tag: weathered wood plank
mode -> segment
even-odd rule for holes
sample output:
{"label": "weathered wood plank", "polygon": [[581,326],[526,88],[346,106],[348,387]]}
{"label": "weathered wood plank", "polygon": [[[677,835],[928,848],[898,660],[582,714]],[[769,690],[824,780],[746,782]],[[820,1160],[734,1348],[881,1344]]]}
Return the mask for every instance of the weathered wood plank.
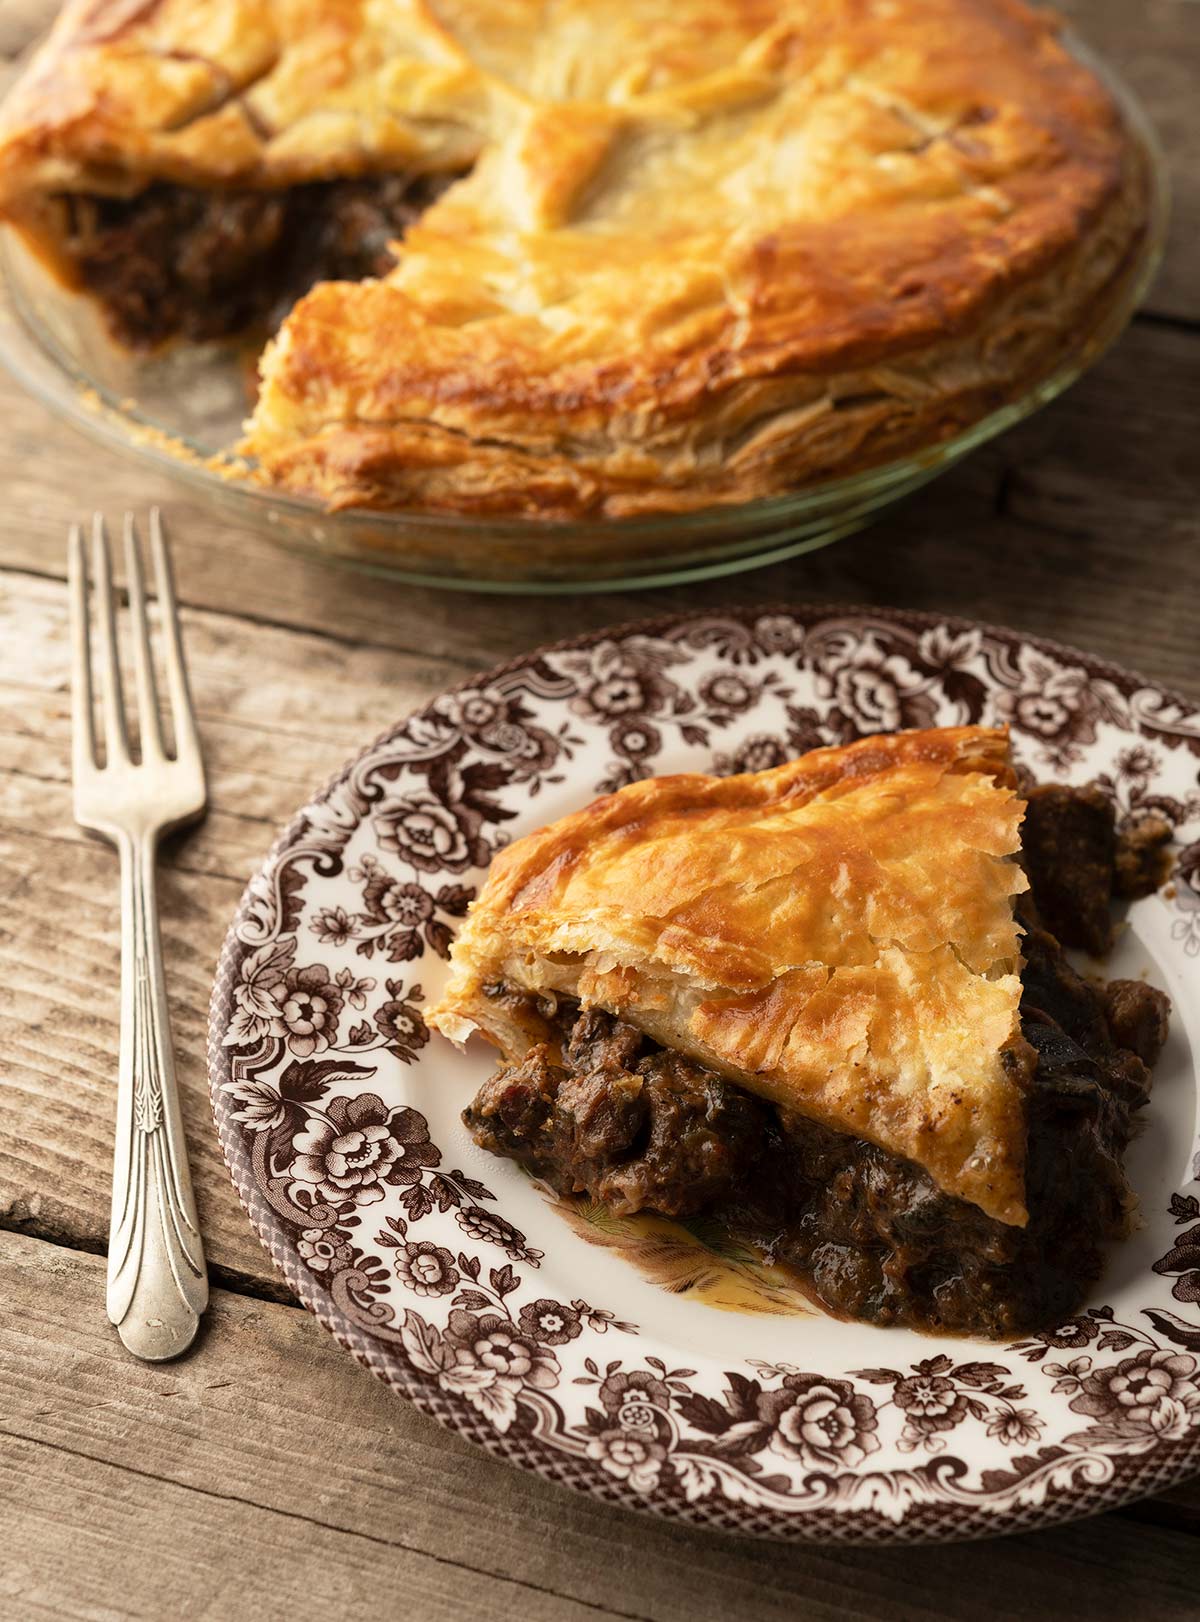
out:
{"label": "weathered wood plank", "polygon": [[[275,1615],[294,1602],[298,1615],[353,1615],[368,1593],[434,1620],[465,1604],[468,1615],[615,1616],[654,1622],[690,1622],[695,1617],[913,1619],[976,1617],[985,1590],[990,1618],[1018,1619],[1097,1612],[1168,1619],[1194,1616],[1195,1541],[1121,1516],[1005,1542],[928,1551],[766,1547],[632,1516],[522,1476],[447,1434],[371,1379],[301,1311],[216,1292],[209,1327],[193,1357],[158,1369],[130,1361],[96,1311],[101,1262],[10,1234],[0,1238],[0,1357],[6,1370],[5,1446],[1,1451],[8,1583],[64,1614],[219,1616]],[[64,1523],[70,1526],[72,1559],[62,1560]],[[198,1571],[216,1587],[197,1592]]]}
{"label": "weathered wood plank", "polygon": [[1140,0],[1136,6],[1125,0],[1055,0],[1055,9],[1068,18],[1084,40],[1118,72],[1149,112],[1167,161],[1172,201],[1172,221],[1163,267],[1147,301],[1149,310],[1193,322],[1200,320],[1200,292],[1195,269],[1200,249],[1200,121],[1196,115],[1197,84],[1200,80],[1200,32],[1193,0]]}
{"label": "weathered wood plank", "polygon": [[[354,1514],[362,1471],[381,1444],[366,1423],[329,1427],[320,1410],[329,1397],[362,1412],[358,1379],[334,1368],[313,1371],[299,1405],[276,1403],[271,1389],[287,1361],[314,1364],[298,1314],[275,1308],[284,1320],[264,1336],[255,1327],[263,1308],[219,1297],[206,1343],[179,1377],[151,1378],[101,1330],[79,1333],[90,1314],[92,1289],[71,1289],[79,1276],[100,1271],[52,1256],[16,1277],[6,1268],[5,1299],[24,1320],[3,1349],[4,1366],[22,1392],[22,1410],[7,1406],[0,1424],[0,1503],[4,1504],[5,1548],[0,1567],[0,1610],[14,1619],[36,1614],[86,1618],[245,1618],[414,1614],[438,1622],[497,1615],[522,1615],[543,1622],[589,1622],[628,1614],[541,1585],[522,1571],[477,1571],[450,1547],[424,1549],[392,1496],[368,1528]],[[347,1449],[335,1470],[314,1474],[316,1439]],[[260,1390],[272,1415],[269,1465],[258,1451]],[[221,1433],[240,1435],[245,1445],[222,1446]],[[23,1243],[7,1235],[6,1251]]]}
{"label": "weathered wood plank", "polygon": [[[106,1247],[115,1102],[120,936],[113,860],[101,846],[46,839],[0,829],[0,892],[7,897],[0,928],[0,1027],[4,1032],[5,1109],[0,1124],[0,1227],[17,1227],[99,1251]],[[162,876],[162,924],[184,1116],[201,1219],[211,1265],[262,1292],[285,1295],[284,1287],[246,1221],[223,1166],[209,1114],[204,1060],[206,1012],[217,951],[242,886],[209,876],[167,871]]]}
{"label": "weathered wood plank", "polygon": [[1126,1506],[1119,1512],[1124,1516],[1200,1536],[1200,1476],[1156,1497]]}
{"label": "weathered wood plank", "polygon": [[618,1622],[631,1614],[541,1591],[527,1582],[480,1575],[456,1559],[431,1557],[407,1547],[313,1524],[308,1515],[253,1511],[223,1491],[187,1491],[59,1448],[15,1440],[0,1453],[0,1502],[10,1501],[5,1530],[22,1541],[8,1550],[0,1580],[0,1602],[14,1619],[38,1616],[121,1622],[169,1617],[184,1622],[215,1618],[230,1622],[276,1616],[339,1618],[376,1614],[417,1614],[426,1622],[462,1622],[462,1618],[518,1614],[535,1622]]}
{"label": "weathered wood plank", "polygon": [[[326,638],[206,613],[184,614],[187,655],[206,755],[212,810],[204,825],[168,850],[168,860],[192,870],[245,879],[260,861],[278,828],[357,748],[464,671],[443,661],[368,646],[351,648]],[[82,839],[73,822],[69,792],[70,672],[68,605],[63,585],[57,581],[0,572],[0,803],[5,821],[59,838]]]}

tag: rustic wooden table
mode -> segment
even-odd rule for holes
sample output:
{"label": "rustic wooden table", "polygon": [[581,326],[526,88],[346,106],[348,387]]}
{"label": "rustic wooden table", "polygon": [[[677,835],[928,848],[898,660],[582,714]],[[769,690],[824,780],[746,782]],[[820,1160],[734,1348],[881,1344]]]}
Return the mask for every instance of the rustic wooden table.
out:
{"label": "rustic wooden table", "polygon": [[[761,1546],[642,1519],[525,1477],[440,1430],[361,1370],[289,1296],[245,1220],[223,1167],[209,1118],[204,1063],[204,1017],[217,950],[244,882],[282,821],[357,746],[442,685],[551,637],[668,608],[795,598],[919,606],[1012,624],[1111,656],[1200,699],[1200,115],[1200,8],[1189,0],[1076,0],[1065,8],[1147,99],[1170,157],[1177,205],[1167,262],[1146,310],[1102,366],[1053,407],[864,535],[821,554],[737,580],[669,591],[548,601],[443,595],[372,581],[279,552],[259,536],[219,524],[174,487],[78,439],[0,377],[0,885],[0,1019],[4,1088],[0,1138],[0,1616],[122,1618],[348,1617],[367,1610],[425,1618],[673,1618],[876,1617],[1195,1616],[1200,1565],[1200,1487],[1194,1485],[1088,1523],[986,1545],[882,1552]],[[167,968],[199,1202],[216,1290],[197,1351],[176,1366],[145,1366],[128,1359],[103,1316],[103,1282],[117,1034],[118,936],[114,859],[75,829],[70,810],[64,535],[70,519],[157,501],[168,508],[213,801],[206,824],[166,851],[163,884]],[[53,10],[47,0],[2,0],[0,79]]]}

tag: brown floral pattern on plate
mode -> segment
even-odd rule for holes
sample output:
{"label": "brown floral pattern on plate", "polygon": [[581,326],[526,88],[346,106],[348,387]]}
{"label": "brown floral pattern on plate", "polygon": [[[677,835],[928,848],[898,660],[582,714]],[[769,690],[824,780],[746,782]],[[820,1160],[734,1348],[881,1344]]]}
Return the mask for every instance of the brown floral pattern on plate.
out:
{"label": "brown floral pattern on plate", "polygon": [[[1172,977],[1185,1027],[1200,970],[1200,714],[1132,673],[1004,631],[913,615],[812,608],[676,618],[609,632],[532,654],[439,698],[372,745],[295,818],[246,892],[222,955],[209,1026],[214,1113],[232,1176],[264,1243],[300,1297],[365,1364],[444,1423],[522,1466],[610,1500],[753,1535],[873,1541],[956,1538],[1024,1528],[1114,1505],[1200,1469],[1200,1212],[1191,1163],[1156,1167],[1144,1191],[1147,1226],[1104,1303],[1008,1349],[797,1317],[718,1312],[654,1286],[588,1242],[510,1166],[483,1162],[455,1122],[481,1063],[432,1041],[421,1011],[488,860],[509,839],[593,794],[656,771],[758,769],[813,746],[898,727],[1008,720],[1019,758],[1040,775],[1100,783],[1125,822],[1166,815],[1179,841],[1169,889],[1134,906],[1135,936]],[[1151,1113],[1169,1109],[1194,1138],[1196,1090],[1184,1031]]]}

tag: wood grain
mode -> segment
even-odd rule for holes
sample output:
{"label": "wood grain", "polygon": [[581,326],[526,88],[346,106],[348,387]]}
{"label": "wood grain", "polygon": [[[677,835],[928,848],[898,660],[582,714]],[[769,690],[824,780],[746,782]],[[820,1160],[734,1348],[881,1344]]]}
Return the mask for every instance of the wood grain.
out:
{"label": "wood grain", "polygon": [[1119,74],[1148,112],[1166,157],[1172,200],[1172,219],[1164,265],[1146,305],[1156,314],[1192,323],[1200,322],[1200,290],[1196,270],[1200,247],[1200,120],[1196,113],[1197,84],[1200,80],[1200,28],[1194,0],[1105,0],[1055,0],[1054,9],[1067,18],[1087,44]]}
{"label": "wood grain", "polygon": [[[6,831],[0,832],[0,882],[9,897],[0,931],[0,1021],[5,1043],[5,1108],[0,1126],[0,1223],[97,1251],[106,1245],[115,1101],[115,1057],[117,1049],[119,932],[113,859],[101,848]],[[205,1013],[217,951],[241,886],[198,875],[165,873],[162,885],[162,921],[184,1117],[205,1242],[215,1274],[278,1296],[286,1293],[241,1212],[216,1145],[208,1109],[204,1063]]]}
{"label": "wood grain", "polygon": [[[1133,1618],[1152,1595],[1158,1622],[1194,1616],[1195,1541],[1187,1534],[1116,1515],[1042,1536],[930,1551],[759,1546],[631,1515],[521,1475],[444,1433],[345,1357],[305,1312],[217,1291],[206,1335],[194,1356],[168,1368],[132,1364],[92,1306],[101,1291],[102,1262],[13,1235],[0,1236],[0,1364],[7,1372],[0,1475],[11,1594],[31,1591],[63,1614],[123,1614],[130,1564],[138,1575],[140,1615],[277,1616],[294,1601],[302,1614],[348,1616],[367,1603],[441,1622],[451,1593],[469,1617],[617,1617],[639,1622],[694,1622],[695,1617],[783,1620],[976,1618],[985,1592],[989,1620],[1104,1613]],[[77,1530],[75,1561],[53,1564],[54,1530],[66,1516]],[[198,1569],[211,1570],[216,1587],[200,1597],[193,1588]]]}
{"label": "wood grain", "polygon": [[[247,620],[184,610],[189,667],[204,746],[213,808],[205,824],[166,855],[169,864],[244,882],[260,860],[276,831],[347,756],[463,670],[444,661],[365,645],[346,648],[324,635],[299,633]],[[4,784],[6,818],[45,837],[85,841],[73,821],[69,790],[70,693],[67,600],[60,582],[10,572],[0,575],[0,779]]]}

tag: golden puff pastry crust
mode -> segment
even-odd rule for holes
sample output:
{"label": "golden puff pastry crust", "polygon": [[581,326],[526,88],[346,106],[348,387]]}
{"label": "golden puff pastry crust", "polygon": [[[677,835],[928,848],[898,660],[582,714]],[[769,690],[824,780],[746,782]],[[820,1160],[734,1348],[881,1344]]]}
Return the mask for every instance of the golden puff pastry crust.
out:
{"label": "golden puff pastry crust", "polygon": [[1017,861],[1024,804],[1015,793],[1005,731],[971,727],[886,735],[814,752],[774,770],[725,778],[686,774],[637,782],[512,844],[498,855],[452,951],[452,977],[429,1022],[457,1042],[477,1031],[516,1062],[539,1037],[490,986],[563,993],[607,1010],[760,1096],[920,1164],[941,1188],[1008,1224],[1023,1225],[1028,1052],[1019,1033],[1020,947],[1012,900],[1027,884]]}
{"label": "golden puff pastry crust", "polygon": [[55,256],[55,196],[69,191],[135,192],[155,179],[193,187],[279,187],[338,176],[468,170],[407,233],[394,270],[379,280],[322,283],[298,304],[263,357],[261,393],[243,445],[275,482],[339,505],[565,517],[671,511],[767,496],[946,438],[1043,377],[1116,298],[1146,227],[1146,163],[1104,87],[1059,42],[1055,18],[1015,0],[447,0],[73,0],[0,123],[0,209]]}

